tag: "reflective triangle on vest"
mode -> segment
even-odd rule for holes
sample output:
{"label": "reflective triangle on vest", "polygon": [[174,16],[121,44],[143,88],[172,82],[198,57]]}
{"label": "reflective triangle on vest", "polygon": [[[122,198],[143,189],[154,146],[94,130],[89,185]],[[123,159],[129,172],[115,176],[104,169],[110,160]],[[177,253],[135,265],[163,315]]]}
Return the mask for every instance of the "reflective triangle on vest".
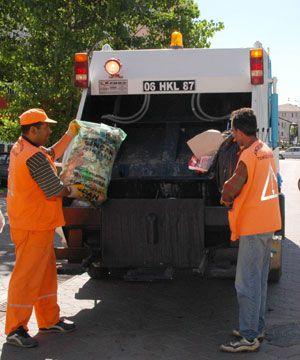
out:
{"label": "reflective triangle on vest", "polygon": [[278,190],[277,179],[272,167],[270,163],[269,168],[268,175],[266,179],[261,197],[261,201],[265,201],[279,197],[278,196]]}

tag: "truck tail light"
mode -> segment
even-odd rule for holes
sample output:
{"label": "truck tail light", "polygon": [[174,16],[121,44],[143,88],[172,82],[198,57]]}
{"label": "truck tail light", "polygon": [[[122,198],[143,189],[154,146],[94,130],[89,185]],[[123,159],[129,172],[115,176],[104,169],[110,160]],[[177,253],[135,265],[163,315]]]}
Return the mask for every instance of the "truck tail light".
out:
{"label": "truck tail light", "polygon": [[113,58],[108,60],[107,60],[104,66],[105,69],[108,74],[113,77],[118,77],[119,72],[122,66],[120,60]]}
{"label": "truck tail light", "polygon": [[88,86],[88,54],[86,53],[76,53],[75,55],[74,68],[74,76],[75,74],[74,85],[77,87],[83,88],[87,88]]}
{"label": "truck tail light", "polygon": [[263,84],[264,80],[263,63],[263,50],[262,48],[258,48],[256,49],[251,49],[250,52],[250,65],[251,79],[251,83],[252,85],[256,85]]}

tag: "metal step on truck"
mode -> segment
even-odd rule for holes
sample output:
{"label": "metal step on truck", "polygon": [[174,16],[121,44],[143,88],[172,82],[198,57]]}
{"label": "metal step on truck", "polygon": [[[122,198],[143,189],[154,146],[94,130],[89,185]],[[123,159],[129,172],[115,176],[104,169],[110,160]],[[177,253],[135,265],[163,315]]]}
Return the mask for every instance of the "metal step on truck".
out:
{"label": "metal step on truck", "polygon": [[[255,111],[258,122],[257,136],[273,148],[278,166],[278,101],[276,91],[276,78],[272,78],[270,57],[259,42],[252,48],[221,49],[183,48],[180,42],[167,49],[135,50],[114,50],[107,44],[101,50],[90,53],[76,53],[75,58],[75,85],[83,89],[76,119],[121,127],[128,135],[120,149],[114,164],[108,192],[108,200],[97,209],[90,207],[78,207],[66,204],[64,208],[66,223],[64,230],[69,248],[56,250],[58,258],[67,258],[71,262],[83,262],[92,278],[102,278],[115,270],[124,271],[125,276],[137,279],[149,271],[171,269],[193,269],[201,273],[207,263],[224,271],[235,267],[237,247],[231,244],[226,209],[220,205],[220,194],[213,172],[198,174],[188,169],[188,162],[192,154],[186,142],[192,137],[209,129],[215,129],[223,132],[230,128],[229,115],[233,110],[243,107],[250,107]],[[284,226],[274,238],[270,272],[270,278],[275,281],[279,280],[281,273],[281,248],[284,231]],[[284,225],[284,196],[280,194],[281,211]],[[216,266],[219,259],[222,267]]]}

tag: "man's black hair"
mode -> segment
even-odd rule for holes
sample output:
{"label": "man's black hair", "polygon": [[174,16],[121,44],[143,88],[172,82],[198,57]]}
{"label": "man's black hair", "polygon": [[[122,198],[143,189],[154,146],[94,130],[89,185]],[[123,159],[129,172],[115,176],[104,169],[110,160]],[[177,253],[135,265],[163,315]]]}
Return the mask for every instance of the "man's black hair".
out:
{"label": "man's black hair", "polygon": [[242,108],[237,110],[236,110],[231,113],[231,125],[235,130],[239,130],[243,132],[245,135],[250,136],[255,136],[257,131],[257,122],[256,117],[252,109],[250,108]]}
{"label": "man's black hair", "polygon": [[43,123],[44,122],[38,122],[36,123],[35,123],[27,125],[21,125],[21,133],[25,135],[26,134],[27,134],[32,126],[38,128],[40,128]]}

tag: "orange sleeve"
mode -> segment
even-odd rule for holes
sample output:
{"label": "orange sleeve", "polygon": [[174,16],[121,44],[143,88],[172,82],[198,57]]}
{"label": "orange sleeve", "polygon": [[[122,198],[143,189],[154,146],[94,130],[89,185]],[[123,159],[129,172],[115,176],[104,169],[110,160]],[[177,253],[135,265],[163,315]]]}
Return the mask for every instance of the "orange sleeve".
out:
{"label": "orange sleeve", "polygon": [[73,139],[74,138],[67,134],[64,134],[60,140],[51,147],[51,148],[54,152],[55,156],[54,155],[54,160],[56,160],[61,157]]}

